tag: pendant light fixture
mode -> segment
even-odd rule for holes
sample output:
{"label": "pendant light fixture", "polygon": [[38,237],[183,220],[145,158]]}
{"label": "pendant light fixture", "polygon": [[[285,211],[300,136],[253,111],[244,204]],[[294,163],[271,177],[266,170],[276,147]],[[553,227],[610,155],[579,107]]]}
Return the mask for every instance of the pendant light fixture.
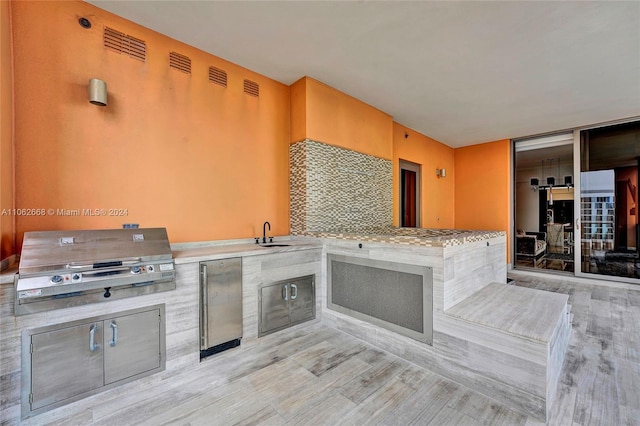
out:
{"label": "pendant light fixture", "polygon": [[[548,176],[546,180],[548,186],[553,187],[555,184],[555,176]],[[552,172],[552,165],[553,159],[549,159],[549,170],[551,174]]]}
{"label": "pendant light fixture", "polygon": [[[553,187],[555,183],[555,178],[554,176],[550,176],[548,177],[547,178],[547,182],[549,194],[549,205],[552,206],[553,204]],[[549,167],[551,173],[552,171],[552,163],[553,159],[549,159],[550,166]]]}

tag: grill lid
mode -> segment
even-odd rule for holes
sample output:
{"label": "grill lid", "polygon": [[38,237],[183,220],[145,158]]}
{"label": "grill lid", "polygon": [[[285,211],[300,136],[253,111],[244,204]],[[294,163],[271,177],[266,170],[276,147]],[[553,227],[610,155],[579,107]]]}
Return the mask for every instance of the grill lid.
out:
{"label": "grill lid", "polygon": [[75,230],[71,231],[47,231],[25,232],[19,267],[20,276],[34,275],[49,271],[61,271],[95,269],[103,267],[115,266],[120,262],[124,264],[133,264],[139,262],[172,260],[172,254],[166,230],[165,228],[146,228],[142,229]]}

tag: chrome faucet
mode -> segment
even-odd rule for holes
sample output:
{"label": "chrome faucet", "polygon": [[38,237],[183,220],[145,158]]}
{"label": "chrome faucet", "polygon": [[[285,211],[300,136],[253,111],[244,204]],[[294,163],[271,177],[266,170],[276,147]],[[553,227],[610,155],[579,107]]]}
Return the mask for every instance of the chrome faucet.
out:
{"label": "chrome faucet", "polygon": [[263,236],[262,240],[263,244],[267,242],[266,237],[266,226],[268,225],[270,231],[271,228],[270,223],[268,221],[263,224]]}

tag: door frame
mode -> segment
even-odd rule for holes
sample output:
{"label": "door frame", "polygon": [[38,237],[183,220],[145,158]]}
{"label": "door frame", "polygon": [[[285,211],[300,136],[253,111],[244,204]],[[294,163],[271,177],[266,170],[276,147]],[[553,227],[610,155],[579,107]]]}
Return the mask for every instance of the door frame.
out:
{"label": "door frame", "polygon": [[[574,271],[572,275],[578,278],[585,278],[596,282],[628,284],[638,285],[640,280],[632,278],[620,277],[582,272],[581,263],[582,254],[581,245],[581,194],[580,190],[581,186],[581,132],[598,128],[640,121],[640,115],[626,118],[593,124],[566,130],[566,132],[573,131],[573,146],[574,170],[573,174],[574,196]],[[520,140],[531,139],[563,133],[561,130],[530,135],[511,139],[511,188],[510,192],[512,197],[511,208],[512,215],[510,225],[512,231],[510,253],[509,269],[515,269],[516,255],[516,223],[516,186],[515,182],[516,172],[515,164],[516,142]],[[636,244],[640,245],[640,235]]]}
{"label": "door frame", "polygon": [[421,228],[421,194],[422,190],[421,177],[421,165],[416,163],[401,159],[399,159],[399,171],[398,180],[399,194],[398,198],[399,208],[399,225],[403,227],[404,205],[404,199],[403,195],[404,191],[402,176],[403,169],[409,171],[416,173],[415,201],[416,209],[415,213],[416,221],[416,228]]}

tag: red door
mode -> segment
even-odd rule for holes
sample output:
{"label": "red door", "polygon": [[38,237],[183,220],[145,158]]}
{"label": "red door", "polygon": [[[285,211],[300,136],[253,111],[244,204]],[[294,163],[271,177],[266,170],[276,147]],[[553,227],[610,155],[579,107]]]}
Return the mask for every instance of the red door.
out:
{"label": "red door", "polygon": [[413,171],[402,169],[402,209],[401,216],[402,220],[401,227],[417,227],[416,218],[417,217],[416,210],[416,191],[417,185],[416,178],[417,174]]}

